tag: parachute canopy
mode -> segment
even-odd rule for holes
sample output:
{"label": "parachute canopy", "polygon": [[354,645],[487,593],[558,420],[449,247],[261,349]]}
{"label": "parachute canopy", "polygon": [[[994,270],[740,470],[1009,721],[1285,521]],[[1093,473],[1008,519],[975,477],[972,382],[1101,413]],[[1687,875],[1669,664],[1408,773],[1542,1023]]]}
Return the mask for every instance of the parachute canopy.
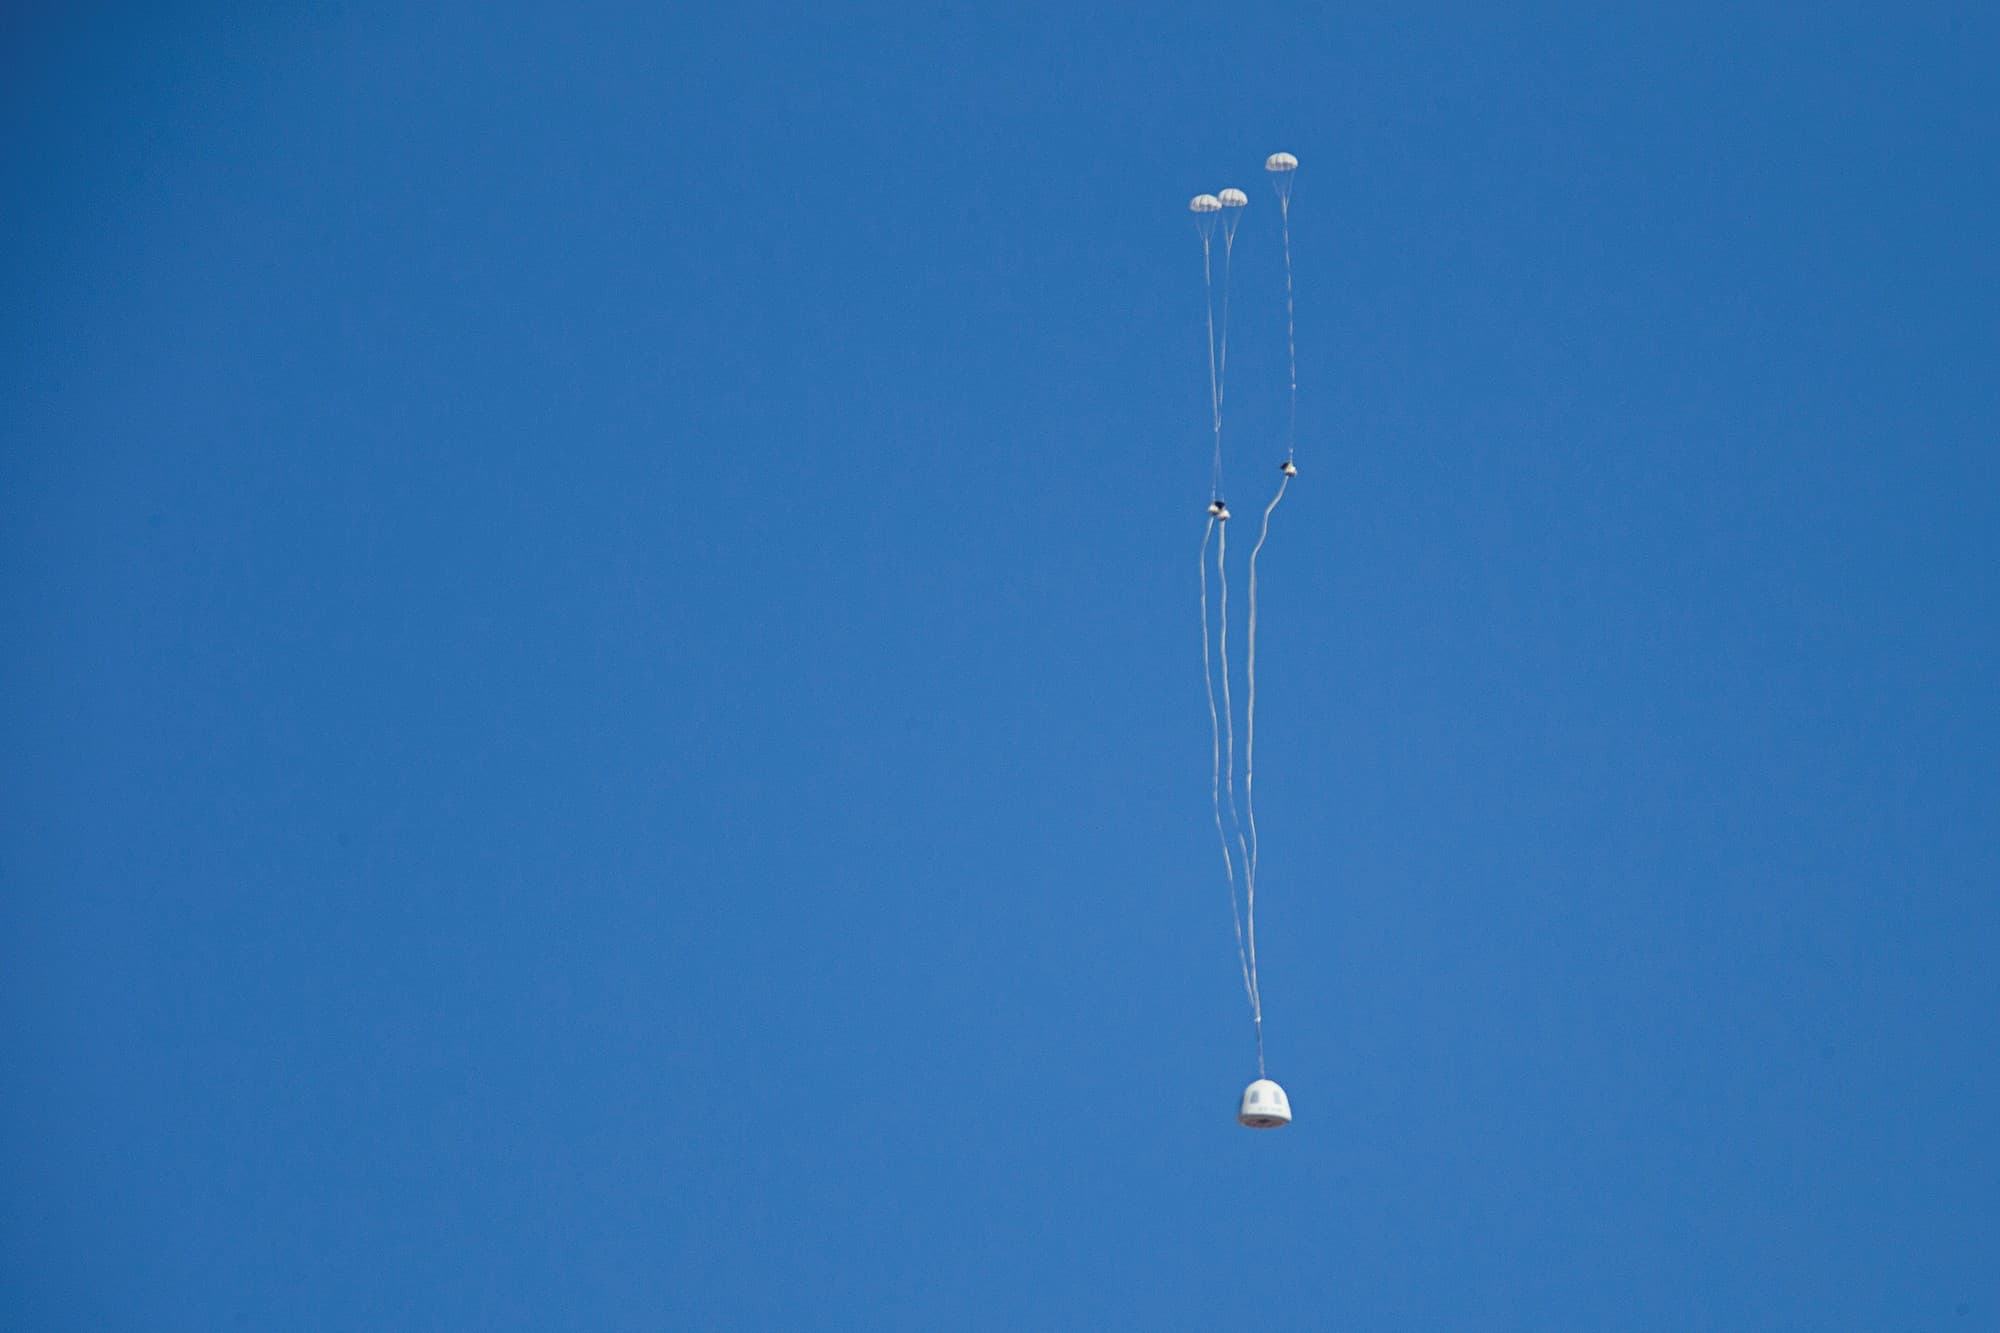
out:
{"label": "parachute canopy", "polygon": [[1268,172],[1288,172],[1296,169],[1298,165],[1296,157],[1286,152],[1280,152],[1269,155],[1264,166]]}
{"label": "parachute canopy", "polygon": [[1248,204],[1248,197],[1242,190],[1234,188],[1228,188],[1221,191],[1217,197],[1217,201],[1222,207],[1239,208]]}
{"label": "parachute canopy", "polygon": [[1207,194],[1202,194],[1194,197],[1189,204],[1190,211],[1198,214],[1217,212],[1222,206],[1222,202],[1215,196]]}

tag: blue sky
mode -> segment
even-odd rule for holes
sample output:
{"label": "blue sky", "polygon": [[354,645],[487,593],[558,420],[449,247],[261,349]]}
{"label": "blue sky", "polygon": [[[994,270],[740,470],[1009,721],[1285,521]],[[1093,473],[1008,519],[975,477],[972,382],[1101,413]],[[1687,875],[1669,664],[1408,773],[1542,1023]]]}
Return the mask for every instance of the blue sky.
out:
{"label": "blue sky", "polygon": [[[2000,1109],[1997,344],[1995,17],[1976,6],[1174,8],[499,6],[26,6],[0,22],[5,593],[0,1291],[21,1330],[720,1328],[1974,1329],[2000,1323]],[[1231,1114],[1254,1065],[1209,815],[1195,579],[1210,443],[1192,193],[1238,183],[1253,196],[1236,252],[1227,455],[1238,513],[1268,493],[1284,430],[1282,280],[1264,154],[1296,152],[1301,469],[1260,567],[1260,951],[1270,1053],[1298,1123],[1252,1135]]]}

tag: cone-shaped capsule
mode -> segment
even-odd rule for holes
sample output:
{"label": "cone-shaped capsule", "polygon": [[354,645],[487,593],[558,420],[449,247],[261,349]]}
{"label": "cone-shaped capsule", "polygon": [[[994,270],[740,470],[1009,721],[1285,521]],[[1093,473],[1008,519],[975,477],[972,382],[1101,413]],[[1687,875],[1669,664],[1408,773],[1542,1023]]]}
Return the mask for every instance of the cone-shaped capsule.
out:
{"label": "cone-shaped capsule", "polygon": [[1276,1083],[1268,1079],[1261,1078],[1249,1084],[1243,1095],[1238,1114],[1239,1122],[1247,1127],[1261,1129],[1282,1127],[1290,1123],[1292,1117],[1285,1091]]}

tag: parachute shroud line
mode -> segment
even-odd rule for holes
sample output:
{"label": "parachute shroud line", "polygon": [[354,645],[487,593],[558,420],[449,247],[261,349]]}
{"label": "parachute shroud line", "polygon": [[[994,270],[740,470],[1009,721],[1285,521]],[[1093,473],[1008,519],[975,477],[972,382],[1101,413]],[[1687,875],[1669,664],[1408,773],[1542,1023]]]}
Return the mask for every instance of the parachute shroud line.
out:
{"label": "parachute shroud line", "polygon": [[1223,205],[1214,195],[1196,195],[1188,204],[1203,245],[1203,272],[1208,343],[1209,385],[1211,392],[1211,416],[1214,441],[1213,454],[1211,499],[1220,499],[1222,480],[1221,436],[1222,424],[1222,402],[1217,359],[1212,268],[1212,239],[1216,218]]}
{"label": "parachute shroud line", "polygon": [[1244,938],[1243,915],[1237,898],[1234,865],[1221,813],[1221,735],[1210,662],[1209,619],[1207,609],[1207,556],[1209,543],[1221,521],[1211,515],[1205,530],[1199,562],[1203,635],[1203,666],[1212,737],[1212,804],[1214,824],[1224,860],[1232,920],[1246,996],[1255,1012],[1256,1000]]}
{"label": "parachute shroud line", "polygon": [[1297,401],[1297,383],[1294,286],[1289,236],[1289,203],[1298,162],[1291,153],[1279,152],[1268,157],[1265,164],[1279,201],[1286,284],[1286,303],[1290,402],[1286,458],[1289,463],[1295,456]]}
{"label": "parachute shroud line", "polygon": [[1247,627],[1246,681],[1247,685],[1245,763],[1245,806],[1249,832],[1249,846],[1245,876],[1248,928],[1248,959],[1253,997],[1253,1008],[1259,1039],[1260,1077],[1263,1072],[1261,1045],[1261,997],[1258,981],[1255,931],[1256,891],[1259,862],[1259,843],[1254,801],[1254,755],[1257,699],[1256,668],[1258,613],[1257,560],[1269,535],[1271,515],[1283,498],[1289,481],[1295,473],[1288,464],[1276,493],[1264,511],[1259,537],[1248,560],[1249,600]]}

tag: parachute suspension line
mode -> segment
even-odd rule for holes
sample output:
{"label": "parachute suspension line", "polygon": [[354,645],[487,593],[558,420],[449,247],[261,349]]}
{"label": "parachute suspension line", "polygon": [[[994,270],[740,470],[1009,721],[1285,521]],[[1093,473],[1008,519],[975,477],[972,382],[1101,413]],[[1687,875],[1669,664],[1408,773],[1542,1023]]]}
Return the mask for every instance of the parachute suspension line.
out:
{"label": "parachute suspension line", "polygon": [[1297,407],[1297,385],[1294,290],[1289,242],[1289,195],[1280,195],[1280,207],[1284,242],[1288,351],[1288,364],[1290,376],[1290,392],[1287,449],[1287,461],[1292,460],[1295,455]]}
{"label": "parachute suspension line", "polygon": [[[1253,995],[1259,995],[1255,943],[1255,899],[1259,852],[1258,835],[1254,804],[1254,749],[1257,693],[1256,684],[1256,649],[1258,618],[1257,559],[1268,537],[1271,515],[1284,496],[1291,473],[1282,473],[1279,487],[1264,513],[1259,537],[1248,562],[1249,597],[1246,674],[1247,686],[1245,766],[1245,800],[1249,837],[1245,882],[1248,908],[1248,964]],[[1257,1015],[1261,1075],[1261,1013],[1259,1004]]]}
{"label": "parachute suspension line", "polygon": [[1212,236],[1220,203],[1214,196],[1200,195],[1191,200],[1190,207],[1203,247],[1203,270],[1213,439],[1212,500],[1220,499],[1222,480],[1222,401],[1216,342],[1214,287],[1212,279]]}
{"label": "parachute suspension line", "polygon": [[1247,196],[1240,190],[1231,188],[1222,190],[1217,198],[1221,206],[1222,229],[1225,245],[1224,279],[1221,306],[1220,354],[1217,373],[1216,394],[1218,409],[1226,403],[1226,383],[1230,296],[1231,284],[1230,280],[1234,238],[1241,218],[1241,209],[1247,202]]}
{"label": "parachute suspension line", "polygon": [[1220,498],[1221,486],[1220,427],[1222,410],[1226,403],[1226,385],[1230,295],[1231,285],[1230,280],[1234,238],[1242,215],[1241,210],[1247,203],[1247,195],[1239,189],[1226,188],[1213,197],[1216,204],[1225,245],[1224,279],[1221,306],[1220,354],[1215,374],[1215,401],[1217,417],[1217,453],[1215,482],[1216,498]]}
{"label": "parachute suspension line", "polygon": [[[1213,452],[1211,500],[1221,496],[1222,476],[1221,430],[1222,422],[1221,378],[1218,368],[1209,236],[1204,233],[1203,240],[1210,384],[1211,390],[1212,425],[1214,441]],[[1225,335],[1226,339],[1226,314],[1225,310]]]}
{"label": "parachute suspension line", "polygon": [[1246,807],[1250,836],[1248,875],[1249,890],[1254,895],[1255,877],[1258,865],[1257,827],[1254,810],[1254,748],[1257,692],[1256,681],[1256,650],[1258,619],[1257,559],[1269,535],[1271,515],[1283,498],[1290,479],[1290,474],[1282,474],[1280,485],[1263,514],[1261,531],[1248,562],[1249,598],[1246,677],[1247,685],[1245,768],[1246,784]]}
{"label": "parachute suspension line", "polygon": [[1215,394],[1218,414],[1226,401],[1226,387],[1230,291],[1230,281],[1234,228],[1225,223],[1224,230],[1225,251],[1224,278],[1222,289],[1219,346],[1219,357],[1216,373]]}
{"label": "parachute suspension line", "polygon": [[[1233,707],[1227,649],[1228,597],[1226,570],[1226,522],[1218,523],[1216,566],[1220,588],[1220,604],[1217,639],[1223,689],[1224,773],[1224,793],[1240,861],[1246,871],[1246,892],[1248,888],[1249,853],[1234,791],[1235,748],[1233,730]],[[1261,1000],[1255,967],[1254,913],[1246,917],[1247,924],[1249,987],[1253,1018],[1261,1030]]]}
{"label": "parachute suspension line", "polygon": [[1257,827],[1254,810],[1254,751],[1256,708],[1256,635],[1258,623],[1258,603],[1257,560],[1268,537],[1271,515],[1282,499],[1290,476],[1282,474],[1280,486],[1264,512],[1259,537],[1253,548],[1249,562],[1249,603],[1246,670],[1248,693],[1246,712],[1247,731],[1245,752],[1246,808],[1250,833],[1249,881],[1253,892],[1258,858]]}
{"label": "parachute suspension line", "polygon": [[1264,1078],[1266,1073],[1263,1038],[1261,1026],[1261,1013],[1253,1015],[1253,1026],[1257,1056],[1258,1074],[1259,1078]]}
{"label": "parachute suspension line", "polygon": [[1298,160],[1290,153],[1276,153],[1267,158],[1266,169],[1271,176],[1280,207],[1286,286],[1286,302],[1290,404],[1286,459],[1293,462],[1296,440],[1297,383],[1294,292],[1292,262],[1289,241],[1289,203]]}
{"label": "parachute suspension line", "polygon": [[1204,675],[1212,738],[1212,804],[1215,826],[1224,860],[1232,918],[1246,998],[1251,1001],[1254,1015],[1256,1005],[1247,953],[1245,949],[1243,917],[1237,898],[1233,861],[1221,816],[1221,733],[1216,704],[1211,664],[1207,591],[1207,547],[1218,526],[1217,520],[1211,517],[1205,530],[1199,562],[1201,580],[1202,648]]}

